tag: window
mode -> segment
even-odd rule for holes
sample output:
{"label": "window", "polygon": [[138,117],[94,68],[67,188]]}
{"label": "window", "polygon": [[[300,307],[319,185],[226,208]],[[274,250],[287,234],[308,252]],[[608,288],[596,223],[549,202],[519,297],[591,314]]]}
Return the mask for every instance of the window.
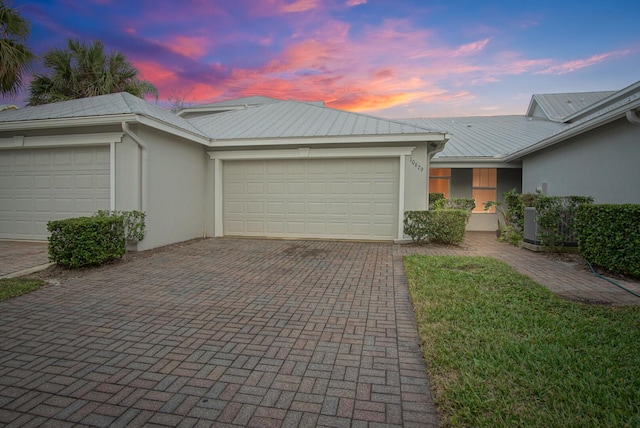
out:
{"label": "window", "polygon": [[493,207],[487,211],[484,210],[484,203],[488,201],[496,201],[497,189],[497,169],[493,168],[474,168],[473,171],[472,196],[475,200],[476,208],[472,211],[475,213],[483,213],[487,212],[491,213],[495,212],[495,207]]}
{"label": "window", "polygon": [[449,188],[451,176],[451,168],[431,168],[429,171],[429,193],[444,193],[445,198],[449,198]]}

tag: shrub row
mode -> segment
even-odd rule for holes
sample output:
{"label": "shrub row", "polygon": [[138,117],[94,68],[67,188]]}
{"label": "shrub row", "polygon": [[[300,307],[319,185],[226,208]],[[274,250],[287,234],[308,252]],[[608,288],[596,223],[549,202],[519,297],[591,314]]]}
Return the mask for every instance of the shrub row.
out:
{"label": "shrub row", "polygon": [[536,221],[539,227],[537,237],[542,243],[542,245],[556,251],[566,244],[574,244],[578,241],[575,232],[575,220],[578,208],[581,204],[593,204],[593,198],[586,196],[551,196],[539,195],[536,199]]}
{"label": "shrub row", "polygon": [[124,218],[120,216],[81,217],[49,221],[47,227],[50,233],[48,247],[50,259],[54,262],[65,267],[74,268],[89,265],[98,265],[111,260],[120,258],[126,253],[126,244],[124,224]]}
{"label": "shrub row", "polygon": [[605,205],[580,205],[577,212],[575,225],[581,253],[584,258],[593,264],[600,266],[614,272],[640,277],[640,205],[625,204],[619,205],[603,204]]}
{"label": "shrub row", "polygon": [[421,244],[426,241],[437,243],[452,244],[459,244],[464,240],[466,224],[468,217],[468,211],[459,209],[455,210],[434,210],[406,211],[404,219],[404,233],[412,238],[414,243]]}

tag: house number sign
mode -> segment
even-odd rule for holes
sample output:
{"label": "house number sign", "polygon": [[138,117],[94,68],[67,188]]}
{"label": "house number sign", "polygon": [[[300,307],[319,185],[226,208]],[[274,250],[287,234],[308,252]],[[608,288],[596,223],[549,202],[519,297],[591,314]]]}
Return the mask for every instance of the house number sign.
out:
{"label": "house number sign", "polygon": [[424,170],[424,166],[423,166],[411,157],[410,160],[410,162],[418,171],[423,172]]}

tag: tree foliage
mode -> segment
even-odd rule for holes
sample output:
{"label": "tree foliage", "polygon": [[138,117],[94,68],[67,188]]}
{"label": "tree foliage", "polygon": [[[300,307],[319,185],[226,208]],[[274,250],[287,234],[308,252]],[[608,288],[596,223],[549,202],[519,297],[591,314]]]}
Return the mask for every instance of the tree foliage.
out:
{"label": "tree foliage", "polygon": [[26,45],[26,41],[30,33],[30,26],[27,20],[22,17],[16,10],[8,6],[4,0],[0,0],[0,94],[7,95],[14,95],[22,85],[23,81],[23,74],[30,68],[34,55]]}
{"label": "tree foliage", "polygon": [[36,74],[30,85],[29,105],[37,105],[120,92],[127,92],[141,98],[148,94],[158,95],[157,89],[149,82],[138,78],[138,71],[121,52],[114,52],[106,53],[103,44],[97,40],[88,45],[76,40],[68,39],[66,48],[49,50],[44,56],[44,66],[50,70],[47,74]]}

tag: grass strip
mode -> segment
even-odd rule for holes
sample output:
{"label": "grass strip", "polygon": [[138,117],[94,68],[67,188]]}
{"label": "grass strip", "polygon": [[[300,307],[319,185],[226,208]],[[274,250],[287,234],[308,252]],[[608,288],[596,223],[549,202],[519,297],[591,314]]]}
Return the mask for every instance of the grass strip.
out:
{"label": "grass strip", "polygon": [[611,307],[587,305],[562,300],[547,289],[498,260],[484,257],[422,256],[405,256],[405,265],[424,356],[436,405],[444,427],[513,427],[615,427],[640,426],[640,307]]}
{"label": "grass strip", "polygon": [[0,279],[0,301],[6,300],[6,299],[28,293],[41,288],[43,284],[43,280],[24,278],[19,277],[17,278],[10,278]]}

